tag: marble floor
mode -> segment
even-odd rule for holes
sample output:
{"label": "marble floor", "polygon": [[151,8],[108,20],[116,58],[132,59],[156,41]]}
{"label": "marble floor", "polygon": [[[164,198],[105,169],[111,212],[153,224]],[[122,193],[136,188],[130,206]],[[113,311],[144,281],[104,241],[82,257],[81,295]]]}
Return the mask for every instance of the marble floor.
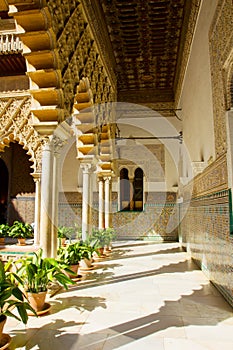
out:
{"label": "marble floor", "polygon": [[78,349],[97,350],[127,349],[142,350],[208,350],[233,350],[233,310],[200,270],[190,259],[187,253],[181,249],[179,243],[162,243],[141,244],[133,242],[117,242],[109,256],[101,261],[96,261],[94,269],[83,275],[82,279],[68,290],[59,292],[46,301],[52,306],[48,313],[39,317],[30,316],[27,327],[13,319],[8,319],[4,331],[11,335],[11,343],[8,349],[45,350],[74,350]]}

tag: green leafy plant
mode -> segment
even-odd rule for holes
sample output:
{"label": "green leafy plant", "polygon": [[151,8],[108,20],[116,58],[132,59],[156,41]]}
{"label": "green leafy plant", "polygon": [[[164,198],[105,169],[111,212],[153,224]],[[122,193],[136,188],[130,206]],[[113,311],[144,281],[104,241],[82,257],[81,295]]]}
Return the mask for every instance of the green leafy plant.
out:
{"label": "green leafy plant", "polygon": [[63,226],[59,226],[57,231],[58,233],[58,238],[64,238],[69,239],[71,238],[73,233],[74,233],[74,229],[73,227]]}
{"label": "green leafy plant", "polygon": [[65,247],[60,247],[58,250],[58,258],[59,260],[67,265],[77,265],[82,258],[82,256],[80,246],[80,242],[76,242],[74,243],[69,244]]}
{"label": "green leafy plant", "polygon": [[18,221],[14,221],[13,225],[10,228],[9,232],[9,236],[15,238],[32,238],[34,233],[33,228],[29,223],[25,223]]}
{"label": "green leafy plant", "polygon": [[4,237],[8,236],[10,229],[9,225],[7,224],[0,224],[0,238],[4,238]]}
{"label": "green leafy plant", "polygon": [[[26,295],[23,292],[19,287],[17,283],[24,283],[17,274],[13,272],[8,271],[11,264],[11,261],[5,264],[0,260],[0,318],[1,320],[8,316],[13,317],[22,322],[26,324],[28,320],[27,310],[29,310],[36,315],[36,313],[27,301]],[[16,308],[19,314],[17,315],[11,311]]]}
{"label": "green leafy plant", "polygon": [[56,281],[66,289],[68,289],[68,285],[74,283],[63,271],[71,272],[67,265],[53,258],[42,258],[43,252],[41,248],[38,252],[34,252],[32,256],[29,256],[21,258],[16,261],[17,273],[20,277],[23,282],[23,286],[27,292],[37,293],[47,291],[50,282]]}
{"label": "green leafy plant", "polygon": [[98,254],[97,246],[98,240],[99,239],[94,238],[91,236],[84,241],[80,241],[80,246],[82,259],[85,258],[89,260],[91,260],[93,256],[94,251],[95,252]]}
{"label": "green leafy plant", "polygon": [[97,239],[96,246],[100,248],[101,247],[107,246],[110,244],[114,237],[114,230],[111,228],[108,228],[104,229],[93,229],[92,234],[92,238]]}

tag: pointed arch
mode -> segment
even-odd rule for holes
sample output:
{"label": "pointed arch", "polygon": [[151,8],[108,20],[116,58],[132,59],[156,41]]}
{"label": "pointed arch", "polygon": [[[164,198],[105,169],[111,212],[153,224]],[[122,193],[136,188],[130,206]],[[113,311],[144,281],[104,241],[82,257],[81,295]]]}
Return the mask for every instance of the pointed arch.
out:
{"label": "pointed arch", "polygon": [[130,188],[129,173],[127,168],[122,168],[120,171],[120,210],[123,211],[127,210],[126,211],[130,210]]}
{"label": "pointed arch", "polygon": [[143,178],[144,176],[143,171],[141,168],[137,168],[134,173],[134,179],[133,184],[134,192],[134,199],[133,197],[134,203],[134,210],[138,211],[142,211],[143,209],[143,194],[144,190],[143,185]]}

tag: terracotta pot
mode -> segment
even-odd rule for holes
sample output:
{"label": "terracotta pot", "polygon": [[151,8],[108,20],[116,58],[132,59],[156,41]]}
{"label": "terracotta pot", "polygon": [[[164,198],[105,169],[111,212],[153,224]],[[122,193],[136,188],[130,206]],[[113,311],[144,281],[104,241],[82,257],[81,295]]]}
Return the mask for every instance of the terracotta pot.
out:
{"label": "terracotta pot", "polygon": [[77,277],[79,264],[74,264],[76,265],[69,265],[69,269],[73,271],[76,275],[72,275],[68,273],[65,273],[69,276],[68,277],[72,279],[72,278],[76,278]]}
{"label": "terracotta pot", "polygon": [[36,312],[41,311],[44,309],[45,301],[47,293],[47,291],[43,291],[45,292],[40,292],[36,293],[28,292],[27,293],[28,300],[30,304],[32,307]]}
{"label": "terracotta pot", "polygon": [[98,251],[100,255],[100,257],[103,257],[104,255],[104,247],[100,247],[99,249],[98,247]]}
{"label": "terracotta pot", "polygon": [[88,258],[83,258],[82,260],[81,258],[79,265],[81,269],[89,269],[93,268],[92,261],[87,259]]}
{"label": "terracotta pot", "polygon": [[7,318],[5,315],[1,315],[0,318],[0,343],[1,345],[1,341],[3,336],[3,329],[5,325]]}
{"label": "terracotta pot", "polygon": [[5,245],[5,238],[4,237],[0,237],[0,245]]}
{"label": "terracotta pot", "polygon": [[26,243],[25,244],[26,240],[25,238],[18,238],[18,244],[19,246],[23,246],[27,244]]}
{"label": "terracotta pot", "polygon": [[66,246],[66,238],[60,238],[61,247],[62,246]]}

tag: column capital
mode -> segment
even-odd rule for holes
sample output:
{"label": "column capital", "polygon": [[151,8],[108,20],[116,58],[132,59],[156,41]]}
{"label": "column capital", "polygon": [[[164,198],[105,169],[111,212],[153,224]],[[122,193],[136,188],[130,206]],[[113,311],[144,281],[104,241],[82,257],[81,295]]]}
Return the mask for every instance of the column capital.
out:
{"label": "column capital", "polygon": [[33,173],[31,174],[35,183],[38,182],[42,181],[41,180],[41,177],[42,173],[40,172],[36,172],[38,173]]}
{"label": "column capital", "polygon": [[60,154],[60,152],[65,143],[64,140],[63,140],[59,137],[55,135],[53,135],[52,141],[54,153],[56,154]]}
{"label": "column capital", "polygon": [[86,163],[84,162],[80,164],[80,166],[83,171],[83,173],[90,173],[94,171],[95,170],[95,166],[91,163]]}
{"label": "column capital", "polygon": [[103,180],[106,182],[110,182],[112,179],[113,178],[109,175],[110,176],[103,176]]}

